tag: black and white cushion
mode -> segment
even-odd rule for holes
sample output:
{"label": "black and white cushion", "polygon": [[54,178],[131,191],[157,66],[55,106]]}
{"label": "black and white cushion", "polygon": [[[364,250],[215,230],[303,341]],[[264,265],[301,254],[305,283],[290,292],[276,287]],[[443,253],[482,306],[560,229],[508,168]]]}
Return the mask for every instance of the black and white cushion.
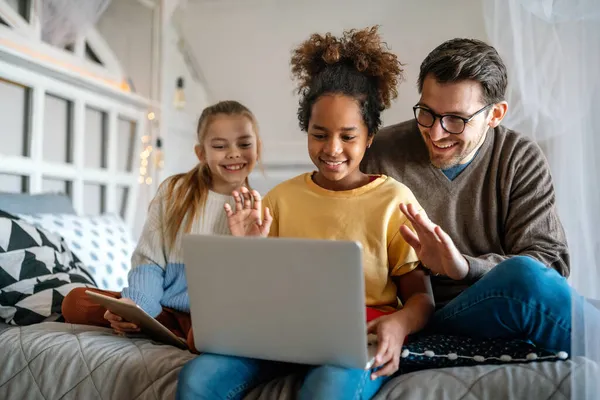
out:
{"label": "black and white cushion", "polygon": [[554,352],[537,346],[525,340],[511,339],[493,339],[473,338],[439,334],[422,334],[409,337],[408,341],[403,347],[400,362],[400,374],[408,373],[424,369],[471,366],[485,364],[495,364],[526,363],[544,361],[563,361],[568,359],[569,355],[565,351]]}
{"label": "black and white cushion", "polygon": [[62,300],[71,289],[78,287],[95,287],[96,285],[92,277],[77,257],[71,252],[62,238],[57,235],[36,227],[14,216],[0,210],[0,322],[16,325],[26,325],[46,321],[62,321],[61,310]]}

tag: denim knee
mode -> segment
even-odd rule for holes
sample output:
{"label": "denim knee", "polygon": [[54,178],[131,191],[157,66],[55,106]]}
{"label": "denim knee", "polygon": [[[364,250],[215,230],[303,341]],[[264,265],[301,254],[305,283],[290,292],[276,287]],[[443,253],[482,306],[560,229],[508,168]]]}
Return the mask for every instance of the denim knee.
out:
{"label": "denim knee", "polygon": [[227,394],[220,393],[223,389],[219,378],[228,373],[227,368],[225,368],[226,362],[226,357],[218,355],[208,354],[203,354],[187,362],[179,373],[177,387],[177,400],[198,399],[215,399],[224,398]]}
{"label": "denim knee", "polygon": [[544,302],[548,301],[566,304],[570,304],[571,298],[571,291],[566,279],[553,269],[547,267],[539,261],[527,256],[514,256],[500,263],[487,274],[483,279],[490,279],[498,286],[513,293],[515,297],[521,298],[525,301],[531,300]]}
{"label": "denim knee", "polygon": [[335,366],[325,365],[313,369],[307,375],[298,397],[301,400],[317,400],[334,398],[343,399],[370,399],[382,385],[385,379],[381,378],[375,381],[371,381],[370,376],[370,370],[350,369]]}

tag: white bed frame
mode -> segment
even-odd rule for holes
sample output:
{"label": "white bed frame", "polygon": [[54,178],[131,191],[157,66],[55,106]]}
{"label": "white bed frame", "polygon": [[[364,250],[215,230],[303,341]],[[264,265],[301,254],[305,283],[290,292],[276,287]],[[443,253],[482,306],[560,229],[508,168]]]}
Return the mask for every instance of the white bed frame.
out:
{"label": "white bed frame", "polygon": [[[86,33],[86,37],[78,39],[73,53],[42,43],[35,16],[28,22],[21,18],[4,0],[0,0],[0,16],[9,26],[0,25],[0,78],[31,89],[29,109],[28,157],[3,155],[0,144],[0,174],[12,174],[28,177],[27,193],[42,193],[43,178],[59,179],[71,182],[73,207],[79,215],[84,210],[84,183],[103,184],[105,212],[118,214],[121,209],[116,192],[122,187],[128,195],[123,217],[129,227],[133,227],[139,188],[139,165],[142,136],[149,135],[148,112],[157,108],[149,100],[120,88],[123,76],[118,62],[106,44],[95,30]],[[45,161],[42,156],[44,137],[44,111],[46,92],[72,102],[71,138],[73,149],[72,163]],[[106,168],[86,168],[84,157],[86,136],[85,121],[87,107],[103,112],[107,116],[106,135],[107,140]],[[134,147],[131,152],[131,172],[119,171],[117,166],[118,126],[119,116],[135,123]],[[85,59],[85,42],[101,60],[103,65],[95,64]],[[39,0],[34,0],[32,4],[33,10],[40,5]]]}

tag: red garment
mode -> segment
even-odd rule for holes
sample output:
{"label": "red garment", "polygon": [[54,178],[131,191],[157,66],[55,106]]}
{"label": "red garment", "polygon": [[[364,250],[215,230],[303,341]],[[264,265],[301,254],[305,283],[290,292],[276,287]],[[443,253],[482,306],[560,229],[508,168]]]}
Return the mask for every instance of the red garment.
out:
{"label": "red garment", "polygon": [[386,312],[372,308],[368,307],[366,307],[366,318],[367,322],[369,322],[373,320],[382,316],[387,315],[393,313],[393,311],[389,312]]}

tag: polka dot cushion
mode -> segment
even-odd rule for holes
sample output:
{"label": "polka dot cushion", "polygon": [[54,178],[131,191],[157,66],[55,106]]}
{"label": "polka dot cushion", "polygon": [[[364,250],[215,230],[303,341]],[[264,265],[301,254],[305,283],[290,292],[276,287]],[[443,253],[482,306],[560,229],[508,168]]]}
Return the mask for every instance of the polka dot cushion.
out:
{"label": "polka dot cushion", "polygon": [[568,359],[568,354],[564,352],[551,352],[540,348],[526,341],[518,340],[494,339],[477,339],[473,338],[433,334],[435,335],[420,335],[412,336],[403,347],[400,362],[400,373],[406,373],[426,369],[437,368],[467,366],[486,364],[524,363],[539,361],[559,361]]}
{"label": "polka dot cushion", "polygon": [[127,275],[130,268],[131,256],[135,248],[135,244],[124,221],[116,215],[90,216],[81,216],[66,214],[40,214],[24,215],[20,214],[19,217],[34,225],[55,233],[63,237],[71,250],[83,263],[92,274],[100,289],[115,291],[121,291],[127,284]]}

